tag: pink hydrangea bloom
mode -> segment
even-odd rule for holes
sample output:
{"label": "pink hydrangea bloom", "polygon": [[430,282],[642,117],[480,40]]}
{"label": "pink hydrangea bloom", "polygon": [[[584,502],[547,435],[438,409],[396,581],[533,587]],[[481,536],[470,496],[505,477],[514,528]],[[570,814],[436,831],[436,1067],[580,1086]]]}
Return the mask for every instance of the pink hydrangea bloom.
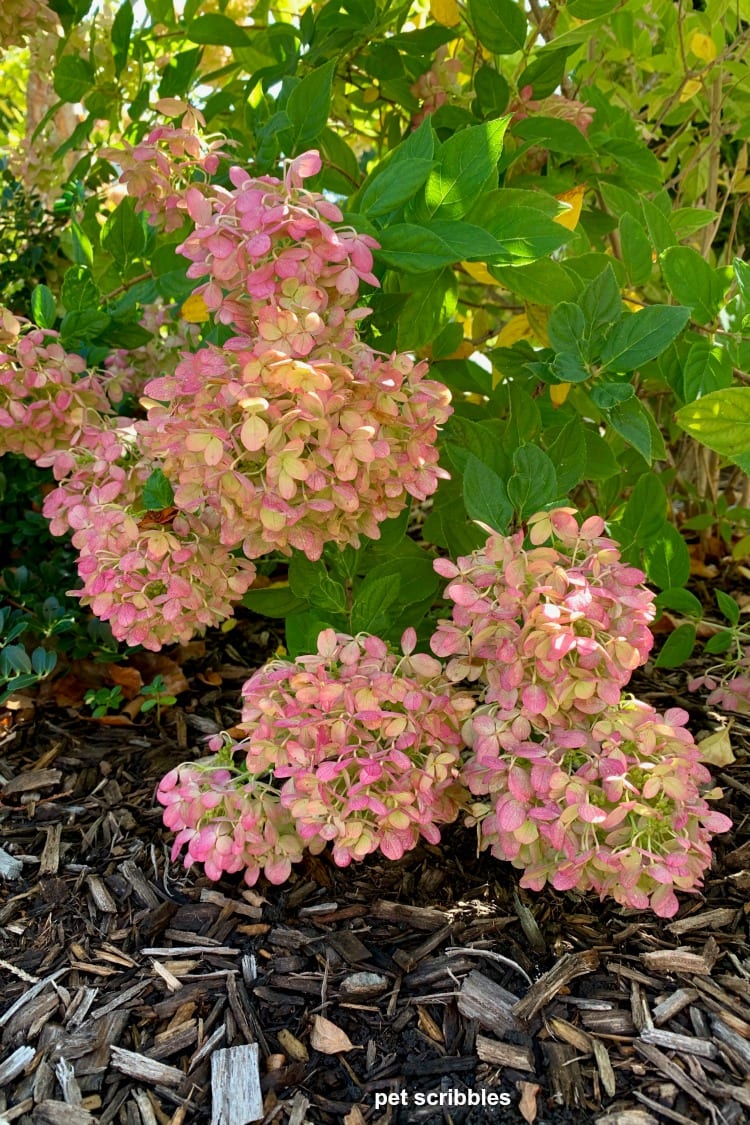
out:
{"label": "pink hydrangea bloom", "polygon": [[[185,114],[181,126],[161,125],[151,130],[144,140],[134,145],[124,140],[116,147],[103,149],[101,154],[121,168],[120,182],[125,185],[128,194],[136,200],[136,210],[145,212],[153,226],[162,227],[168,233],[179,228],[186,219],[186,194],[188,189],[196,195],[208,190],[207,178],[216,172],[223,149],[223,140],[205,141],[198,130],[203,118],[195,109]],[[203,180],[196,180],[195,172],[204,173]]]}
{"label": "pink hydrangea bloom", "polygon": [[245,755],[248,770],[255,775],[271,769],[281,785],[281,802],[293,818],[302,839],[319,847],[331,841],[335,863],[344,866],[378,849],[389,858],[399,858],[422,837],[435,844],[440,838],[438,825],[454,820],[459,810],[453,793],[462,742],[460,724],[474,704],[470,697],[452,691],[434,657],[412,653],[413,635],[405,635],[405,654],[399,657],[378,638],[370,636],[351,637],[328,630],[319,634],[317,655],[274,662],[258,670],[243,686],[242,741],[234,748]]}
{"label": "pink hydrangea bloom", "polygon": [[286,809],[281,805],[277,791],[256,779],[244,780],[231,766],[219,765],[213,757],[202,761],[184,764],[170,771],[160,782],[156,796],[165,809],[162,820],[176,834],[172,849],[172,861],[176,859],[186,845],[185,868],[201,863],[209,879],[218,880],[226,873],[243,872],[245,882],[252,887],[262,872],[273,883],[280,884],[288,879],[293,864],[301,860],[304,846]]}
{"label": "pink hydrangea bloom", "polygon": [[59,342],[59,334],[55,331],[22,326],[16,321],[20,333],[6,332],[0,359],[0,455],[7,452],[22,454],[35,461],[51,451],[74,444],[84,428],[102,413],[108,413],[110,408],[97,376],[85,374],[86,364],[81,356],[66,351]]}
{"label": "pink hydrangea bloom", "polygon": [[374,239],[342,225],[342,211],[322,195],[302,188],[303,180],[321,169],[319,153],[310,151],[292,161],[284,180],[268,176],[254,178],[241,167],[230,168],[231,190],[216,187],[208,194],[193,186],[186,192],[186,207],[195,227],[178,249],[190,260],[187,277],[208,279],[197,289],[218,321],[260,338],[268,348],[298,357],[307,357],[314,348],[334,341],[345,346],[354,339],[356,322],[367,310],[350,311],[357,302],[360,284],[379,285],[373,271],[372,249],[378,245]]}
{"label": "pink hydrangea bloom", "polygon": [[436,560],[436,571],[450,580],[445,595],[453,602],[452,621],[440,621],[430,644],[437,655],[448,659],[447,674],[453,680],[478,680],[486,685],[486,702],[495,703],[508,715],[533,715],[536,729],[574,725],[619,703],[620,691],[636,667],[644,663],[654,642],[648,625],[653,617],[653,594],[643,586],[643,572],[620,563],[616,543],[602,536],[603,521],[595,517],[579,526],[572,508],[537,514],[529,520],[531,548],[525,549],[523,530],[509,536],[491,535],[484,547],[455,562]]}
{"label": "pink hydrangea bloom", "polygon": [[437,427],[450,415],[449,394],[442,385],[425,378],[426,367],[405,355],[379,356],[362,344],[346,356],[299,359],[260,347],[247,338],[236,338],[220,349],[210,345],[184,357],[173,375],[155,379],[146,386],[148,396],[166,405],[152,405],[142,435],[152,454],[159,457],[175,488],[175,504],[185,512],[201,512],[207,494],[216,498],[222,513],[220,539],[228,548],[241,545],[246,556],[254,559],[273,550],[301,549],[312,559],[319,558],[325,542],[358,545],[361,534],[377,539],[381,521],[400,514],[411,495],[421,500],[432,494],[445,473],[437,464]]}
{"label": "pink hydrangea bloom", "polygon": [[625,699],[595,720],[575,730],[554,729],[539,742],[531,738],[529,728],[507,720],[496,704],[479,708],[466,722],[463,733],[472,751],[462,776],[479,800],[474,807],[472,821],[481,825],[481,845],[525,872],[520,885],[539,890],[546,882],[559,890],[593,891],[629,907],[654,910],[661,917],[672,917],[679,905],[674,891],[695,892],[711,862],[710,837],[732,827],[728,817],[712,810],[703,794],[711,778],[701,759],[701,750],[685,727],[687,713],[675,708],[661,716],[646,703]]}

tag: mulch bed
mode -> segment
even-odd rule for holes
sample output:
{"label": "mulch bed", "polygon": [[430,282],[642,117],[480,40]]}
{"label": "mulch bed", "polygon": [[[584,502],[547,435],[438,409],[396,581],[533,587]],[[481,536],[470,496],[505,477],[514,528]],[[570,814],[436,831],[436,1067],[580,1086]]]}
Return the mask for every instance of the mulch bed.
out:
{"label": "mulch bed", "polygon": [[[28,721],[16,720],[0,738],[0,827],[6,876],[0,882],[0,1123],[163,1125],[239,1125],[259,1117],[266,1123],[476,1123],[493,1121],[616,1125],[750,1121],[750,954],[747,937],[750,849],[748,729],[736,720],[732,734],[737,762],[718,781],[726,787],[722,807],[736,822],[732,839],[717,839],[716,861],[702,895],[687,896],[673,922],[573,895],[520,893],[513,868],[474,854],[471,834],[453,827],[440,847],[422,846],[398,863],[371,861],[340,871],[324,857],[307,859],[285,887],[246,888],[237,876],[215,884],[168,861],[170,841],[153,798],[157,780],[176,763],[202,754],[201,736],[236,720],[239,682],[250,669],[233,668],[213,690],[197,682],[189,707],[171,709],[161,725],[103,726],[64,709],[41,707]],[[651,679],[635,688],[662,709],[675,698],[669,684]],[[706,715],[692,726],[698,734],[717,725]],[[252,1084],[257,1053],[261,1090]]]}

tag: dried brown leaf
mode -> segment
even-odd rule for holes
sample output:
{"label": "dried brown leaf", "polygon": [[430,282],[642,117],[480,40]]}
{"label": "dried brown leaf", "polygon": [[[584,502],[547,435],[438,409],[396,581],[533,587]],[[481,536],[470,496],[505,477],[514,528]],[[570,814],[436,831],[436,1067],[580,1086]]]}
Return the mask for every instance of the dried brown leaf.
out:
{"label": "dried brown leaf", "polygon": [[311,1047],[324,1054],[331,1055],[355,1049],[346,1033],[331,1021],[324,1017],[316,1015],[313,1020],[313,1025],[310,1038]]}

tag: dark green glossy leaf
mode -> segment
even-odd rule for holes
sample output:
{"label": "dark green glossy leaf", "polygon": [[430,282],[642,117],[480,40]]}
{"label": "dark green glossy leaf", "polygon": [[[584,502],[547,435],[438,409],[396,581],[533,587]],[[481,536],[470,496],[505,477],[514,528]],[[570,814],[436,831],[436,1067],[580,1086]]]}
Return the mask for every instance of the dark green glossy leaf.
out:
{"label": "dark green glossy leaf", "polygon": [[526,444],[514,452],[513,464],[514,471],[507,484],[508,497],[521,518],[526,518],[543,509],[559,497],[559,489],[554,465],[550,457],[535,445]]}
{"label": "dark green glossy leaf", "polygon": [[428,212],[432,215],[439,211],[444,219],[458,219],[464,216],[476,202],[477,196],[496,169],[509,119],[505,117],[467,128],[456,133],[445,142],[437,155],[436,164],[429,176],[425,188],[425,199]]}
{"label": "dark green glossy leaf", "polygon": [[696,638],[696,629],[694,625],[686,623],[681,625],[669,635],[660,652],[655,662],[655,666],[661,668],[678,668],[689,659],[694,649]]}
{"label": "dark green glossy leaf", "polygon": [[171,483],[161,469],[155,469],[148,477],[143,487],[142,500],[146,511],[161,511],[172,506],[174,499],[174,493]]}
{"label": "dark green glossy leaf", "polygon": [[46,285],[40,284],[33,289],[31,303],[32,315],[36,324],[42,328],[51,328],[54,324],[56,317],[56,304],[53,294]]}
{"label": "dark green glossy leaf", "polygon": [[661,354],[685,327],[690,316],[690,309],[663,305],[653,305],[626,316],[609,333],[601,353],[601,360],[606,369],[622,372],[632,371]]}
{"label": "dark green glossy leaf", "polygon": [[331,99],[332,82],[336,67],[336,59],[332,60],[313,71],[299,82],[292,91],[286,105],[286,112],[292,125],[294,134],[294,151],[299,152],[317,138],[327,125]]}
{"label": "dark green glossy leaf", "polygon": [[192,42],[204,45],[214,45],[234,47],[246,47],[251,45],[252,41],[245,30],[232,19],[219,13],[210,13],[199,16],[188,25],[185,36]]}
{"label": "dark green glossy leaf", "polygon": [[469,0],[469,11],[470,21],[480,42],[493,54],[504,55],[512,54],[524,47],[527,28],[526,16],[521,7],[512,0]]}
{"label": "dark green glossy leaf", "polygon": [[690,558],[687,545],[677,529],[671,523],[665,523],[658,538],[646,546],[644,553],[645,569],[650,582],[662,589],[684,586],[690,576]]}
{"label": "dark green glossy leaf", "polygon": [[509,500],[505,483],[496,472],[473,455],[469,453],[463,475],[463,493],[466,510],[471,517],[500,532],[506,531],[513,514],[513,507]]}
{"label": "dark green glossy leaf", "polygon": [[132,0],[124,0],[116,14],[112,24],[111,37],[115,75],[119,76],[126,65],[134,19]]}
{"label": "dark green glossy leaf", "polygon": [[54,69],[53,82],[54,90],[63,101],[74,103],[82,101],[85,95],[94,83],[95,75],[94,69],[88,61],[77,54],[69,54],[63,56],[57,63]]}

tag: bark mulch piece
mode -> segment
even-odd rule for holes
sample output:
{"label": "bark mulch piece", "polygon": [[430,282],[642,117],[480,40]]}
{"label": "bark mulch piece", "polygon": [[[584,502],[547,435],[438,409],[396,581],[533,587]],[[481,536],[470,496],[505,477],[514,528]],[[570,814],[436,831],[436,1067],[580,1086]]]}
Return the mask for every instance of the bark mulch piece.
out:
{"label": "bark mulch piece", "polygon": [[562,1124],[647,1125],[664,1122],[730,1125],[750,1120],[750,956],[746,933],[750,870],[746,728],[734,725],[736,763],[725,780],[725,807],[737,826],[730,842],[717,840],[717,860],[702,895],[685,897],[679,916],[671,922],[574,895],[519,893],[512,868],[473,853],[469,833],[451,828],[440,847],[422,846],[398,863],[372,861],[341,871],[322,857],[307,860],[285,887],[248,889],[236,877],[214,884],[169,862],[169,841],[153,798],[157,780],[180,760],[201,755],[199,739],[214,722],[176,712],[166,734],[156,727],[106,728],[58,713],[9,730],[0,748],[0,1125],[111,1125],[242,1125],[255,1119],[284,1125],[519,1121]]}

